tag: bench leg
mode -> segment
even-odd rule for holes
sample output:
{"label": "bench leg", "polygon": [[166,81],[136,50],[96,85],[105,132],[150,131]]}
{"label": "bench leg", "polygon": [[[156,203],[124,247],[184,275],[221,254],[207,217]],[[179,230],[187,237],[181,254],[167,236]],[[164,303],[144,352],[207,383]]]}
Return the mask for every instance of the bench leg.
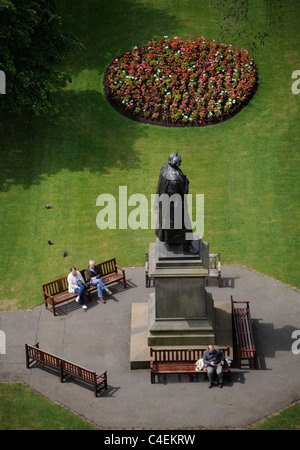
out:
{"label": "bench leg", "polygon": [[30,365],[29,361],[29,357],[28,346],[29,345],[25,344],[25,348],[26,360],[26,367],[28,370]]}
{"label": "bench leg", "polygon": [[63,373],[63,364],[61,360],[60,359],[59,366],[60,382],[63,383],[64,374]]}
{"label": "bench leg", "polygon": [[56,312],[54,300],[52,300],[52,307],[53,315],[56,316]]}

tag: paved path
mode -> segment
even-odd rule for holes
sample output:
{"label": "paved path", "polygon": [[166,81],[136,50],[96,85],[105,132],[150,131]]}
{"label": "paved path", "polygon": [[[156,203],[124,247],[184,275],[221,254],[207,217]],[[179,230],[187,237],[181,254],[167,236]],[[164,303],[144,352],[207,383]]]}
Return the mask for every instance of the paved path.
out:
{"label": "paved path", "polygon": [[[91,302],[86,313],[74,302],[61,306],[60,315],[55,317],[42,306],[30,311],[0,312],[0,329],[6,334],[6,354],[0,355],[0,382],[21,381],[55,401],[93,422],[101,428],[108,429],[138,428],[155,429],[182,428],[242,428],[300,399],[300,356],[292,353],[292,331],[300,329],[300,293],[279,282],[237,265],[226,265],[221,268],[225,286],[219,289],[213,279],[207,287],[216,302],[228,301],[231,294],[235,300],[249,300],[251,314],[254,324],[254,334],[259,357],[259,369],[233,370],[231,384],[225,383],[223,389],[207,389],[207,381],[200,377],[198,382],[190,383],[183,377],[171,376],[157,384],[151,386],[149,370],[129,370],[129,358],[131,318],[131,306],[133,302],[146,302],[153,288],[145,289],[143,268],[126,268],[129,288],[125,292],[121,286],[112,286],[113,295],[106,304]],[[58,376],[38,368],[26,369],[24,343],[34,344],[38,340],[41,348],[96,371],[108,370],[108,393],[95,399],[92,391],[71,381],[60,384]]]}

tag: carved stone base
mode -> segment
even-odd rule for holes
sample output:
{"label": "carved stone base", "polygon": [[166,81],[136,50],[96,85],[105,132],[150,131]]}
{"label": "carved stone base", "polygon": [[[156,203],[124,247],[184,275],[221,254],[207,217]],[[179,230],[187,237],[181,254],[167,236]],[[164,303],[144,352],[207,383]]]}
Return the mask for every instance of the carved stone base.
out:
{"label": "carved stone base", "polygon": [[193,253],[186,252],[182,244],[169,246],[157,240],[155,244],[150,244],[149,257],[149,272],[155,283],[155,294],[150,296],[148,313],[149,321],[148,346],[200,345],[215,343],[214,320],[214,305],[212,296],[205,291],[205,278],[208,274],[208,244],[204,244],[201,240],[196,239],[193,243]]}
{"label": "carved stone base", "polygon": [[[206,318],[172,318],[158,319],[156,313],[156,307],[155,294],[151,294],[148,304],[148,313],[149,317],[148,330],[148,346],[193,346],[211,344],[215,344],[215,334],[211,325]],[[212,314],[213,312],[213,304],[211,296],[209,300],[210,300],[212,307]]]}

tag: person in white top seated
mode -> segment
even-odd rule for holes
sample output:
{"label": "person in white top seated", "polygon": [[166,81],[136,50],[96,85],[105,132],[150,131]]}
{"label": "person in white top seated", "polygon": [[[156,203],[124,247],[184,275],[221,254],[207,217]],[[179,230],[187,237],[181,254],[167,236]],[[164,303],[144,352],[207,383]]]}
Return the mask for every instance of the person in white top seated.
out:
{"label": "person in white top seated", "polygon": [[87,287],[82,276],[80,272],[75,269],[77,268],[73,266],[70,268],[70,272],[67,278],[68,284],[68,291],[71,293],[76,293],[77,295],[76,301],[78,302],[78,300],[81,307],[82,305],[82,308],[87,309],[87,307],[84,302],[84,292]]}

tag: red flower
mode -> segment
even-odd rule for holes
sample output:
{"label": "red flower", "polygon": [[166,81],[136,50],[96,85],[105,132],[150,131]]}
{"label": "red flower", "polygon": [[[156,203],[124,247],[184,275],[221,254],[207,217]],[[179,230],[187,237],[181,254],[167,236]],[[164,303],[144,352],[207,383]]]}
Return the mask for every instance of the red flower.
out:
{"label": "red flower", "polygon": [[188,40],[184,42],[181,38],[171,39],[166,38],[155,41],[151,41],[145,46],[136,47],[130,52],[115,60],[107,70],[105,80],[105,89],[110,101],[115,102],[122,108],[131,110],[145,118],[151,117],[157,121],[164,121],[168,120],[172,123],[191,125],[200,125],[213,121],[221,121],[231,113],[240,109],[243,105],[253,94],[257,79],[256,70],[252,60],[246,50],[220,44],[213,40],[213,44],[204,38],[190,36]]}

